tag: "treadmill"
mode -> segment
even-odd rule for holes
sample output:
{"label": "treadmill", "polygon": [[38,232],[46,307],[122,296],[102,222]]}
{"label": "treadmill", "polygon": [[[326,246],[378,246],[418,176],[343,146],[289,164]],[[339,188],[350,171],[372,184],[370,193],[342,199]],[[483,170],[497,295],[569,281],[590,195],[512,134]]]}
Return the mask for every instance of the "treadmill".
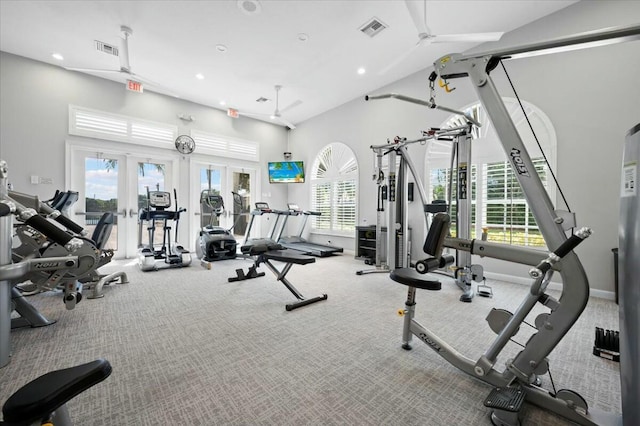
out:
{"label": "treadmill", "polygon": [[[309,242],[302,237],[303,231],[307,223],[309,216],[322,214],[320,212],[306,211],[302,211],[297,204],[288,203],[288,209],[285,213],[284,211],[277,212],[284,217],[284,219],[277,236],[277,242],[286,248],[305,252],[313,256],[321,257],[325,257],[344,252],[343,248]],[[281,236],[286,226],[289,216],[299,216],[303,216],[302,222],[297,236]]]}

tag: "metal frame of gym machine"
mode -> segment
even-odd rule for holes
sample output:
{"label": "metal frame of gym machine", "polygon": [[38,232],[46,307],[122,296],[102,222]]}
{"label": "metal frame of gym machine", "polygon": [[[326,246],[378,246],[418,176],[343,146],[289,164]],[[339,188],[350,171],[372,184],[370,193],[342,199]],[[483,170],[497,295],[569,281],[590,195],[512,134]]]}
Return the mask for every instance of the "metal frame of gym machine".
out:
{"label": "metal frame of gym machine", "polygon": [[[366,96],[366,100],[393,98],[434,108],[438,108],[464,117],[468,121],[468,125],[443,129],[433,129],[424,133],[425,137],[410,141],[401,138],[383,145],[374,145],[370,147],[376,155],[376,170],[374,174],[379,188],[376,227],[376,252],[375,269],[356,271],[357,275],[372,273],[389,272],[399,267],[408,267],[411,262],[408,222],[407,193],[407,168],[411,173],[422,203],[426,224],[430,223],[427,214],[437,212],[431,209],[435,206],[428,203],[427,193],[407,150],[408,145],[437,139],[452,141],[451,172],[453,172],[454,160],[458,176],[456,196],[456,237],[466,239],[470,238],[471,224],[471,187],[470,170],[472,151],[471,125],[480,127],[480,123],[468,116],[464,112],[436,105],[432,102],[427,102],[417,99],[395,94],[386,95]],[[456,263],[455,283],[463,292],[459,300],[470,303],[475,293],[471,281],[484,281],[482,265],[472,265],[471,252],[456,249],[455,263]],[[397,229],[398,235],[387,232],[387,261],[383,265],[381,253],[382,249],[381,226],[384,201],[380,199],[382,160],[383,155],[388,155],[389,169],[388,173],[387,196],[388,219],[387,229]],[[398,237],[402,237],[400,243],[402,256],[396,256]],[[400,156],[399,171],[396,177],[396,158]],[[450,188],[448,197],[449,209],[453,201]],[[396,208],[396,202],[400,202],[401,209]],[[403,217],[397,218],[397,213]],[[405,252],[407,258],[403,260]]]}
{"label": "metal frame of gym machine", "polygon": [[[499,327],[497,338],[476,362],[464,356],[414,319],[416,288],[409,287],[403,333],[403,346],[410,347],[412,335],[416,336],[449,362],[467,374],[502,389],[515,389],[524,395],[524,400],[551,411],[574,422],[585,425],[620,424],[620,416],[588,407],[585,400],[573,391],[563,390],[553,394],[536,385],[537,376],[548,372],[548,356],[573,325],[585,308],[589,297],[589,286],[586,274],[575,252],[571,251],[560,260],[556,255],[529,249],[483,241],[446,238],[444,246],[485,256],[531,265],[547,264],[551,269],[543,273],[535,268],[529,272],[534,280],[529,293],[515,312],[504,320],[504,327]],[[640,39],[640,25],[600,30],[522,46],[469,55],[455,54],[446,55],[434,62],[435,73],[446,82],[454,78],[469,77],[478,96],[493,124],[541,232],[548,247],[558,252],[568,240],[565,232],[575,226],[574,214],[555,209],[538,175],[522,140],[489,74],[503,60],[610,44]],[[539,301],[551,309],[550,313],[541,314],[536,320],[537,331],[515,357],[509,361],[503,373],[493,368],[499,353],[518,329],[524,318]],[[562,296],[557,300],[544,292],[554,270],[559,271],[563,281]],[[506,409],[499,412],[504,417],[491,417],[501,425],[518,425],[518,410]],[[623,417],[626,426],[637,420],[637,408],[623,404]],[[569,240],[578,238],[576,233]],[[632,333],[639,330],[626,330]]]}

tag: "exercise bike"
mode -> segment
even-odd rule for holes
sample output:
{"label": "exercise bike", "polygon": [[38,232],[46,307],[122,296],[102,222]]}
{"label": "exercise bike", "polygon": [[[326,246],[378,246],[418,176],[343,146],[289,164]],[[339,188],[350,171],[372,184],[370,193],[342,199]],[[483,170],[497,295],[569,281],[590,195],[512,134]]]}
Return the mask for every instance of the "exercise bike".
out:
{"label": "exercise bike", "polygon": [[[198,258],[205,262],[209,262],[236,258],[237,242],[231,231],[235,225],[228,229],[219,226],[219,219],[225,210],[223,197],[215,193],[211,189],[201,191],[200,204],[201,202],[201,217],[204,222],[204,216],[209,215],[209,224],[202,227],[199,233],[196,243],[196,254]],[[235,199],[237,194],[233,194]]]}
{"label": "exercise bike", "polygon": [[[142,271],[147,271],[178,267],[185,267],[190,265],[192,260],[190,252],[183,248],[177,241],[179,219],[181,213],[186,211],[185,207],[180,209],[177,204],[177,193],[174,188],[174,196],[176,205],[175,210],[169,210],[171,206],[171,196],[169,192],[163,191],[151,191],[147,189],[147,207],[140,210],[139,215],[139,230],[138,239],[139,243],[138,264]],[[163,232],[162,243],[160,247],[156,248],[154,239],[156,227],[161,222]],[[148,244],[142,244],[142,237],[144,222],[147,222]],[[171,228],[169,221],[175,221],[175,240],[171,242]]]}

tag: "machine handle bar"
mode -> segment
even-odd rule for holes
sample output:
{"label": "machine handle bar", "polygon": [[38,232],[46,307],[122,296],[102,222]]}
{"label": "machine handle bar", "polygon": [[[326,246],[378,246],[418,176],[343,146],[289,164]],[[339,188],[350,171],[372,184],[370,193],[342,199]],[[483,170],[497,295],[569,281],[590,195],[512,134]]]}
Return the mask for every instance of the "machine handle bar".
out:
{"label": "machine handle bar", "polygon": [[65,247],[74,237],[70,234],[67,233],[50,222],[42,216],[35,214],[25,220],[26,224],[32,227],[45,235],[55,242]]}
{"label": "machine handle bar", "polygon": [[373,96],[365,95],[365,101],[390,98],[395,98],[403,101],[417,104],[425,106],[432,109],[437,109],[463,116],[467,121],[477,126],[477,127],[481,127],[481,123],[466,114],[462,111],[457,110],[439,105],[432,102],[410,97],[394,93],[390,93],[388,94],[379,95]]}
{"label": "machine handle bar", "polygon": [[529,271],[530,276],[534,278],[540,278],[550,270],[554,264],[558,262],[565,256],[578,246],[585,239],[590,236],[592,232],[590,228],[584,227],[579,230],[560,245],[554,252],[550,253],[548,257],[537,265],[537,266]]}
{"label": "machine handle bar", "polygon": [[56,221],[66,228],[73,232],[77,234],[81,234],[84,232],[84,228],[64,215],[60,214],[55,219]]}

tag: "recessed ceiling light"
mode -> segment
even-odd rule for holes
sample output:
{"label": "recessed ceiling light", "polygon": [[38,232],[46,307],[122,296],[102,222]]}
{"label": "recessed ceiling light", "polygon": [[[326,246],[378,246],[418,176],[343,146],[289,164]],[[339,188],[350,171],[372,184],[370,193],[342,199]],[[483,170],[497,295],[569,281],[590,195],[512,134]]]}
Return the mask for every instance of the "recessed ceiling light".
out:
{"label": "recessed ceiling light", "polygon": [[203,80],[205,78],[203,74],[199,73],[195,75],[196,78],[200,80]]}
{"label": "recessed ceiling light", "polygon": [[226,105],[226,102],[223,100],[222,100],[218,103],[222,106]]}
{"label": "recessed ceiling light", "polygon": [[226,46],[222,44],[217,44],[216,46],[216,50],[222,53],[228,52],[226,51],[228,50],[227,46]]}
{"label": "recessed ceiling light", "polygon": [[309,35],[305,33],[298,33],[297,36],[298,40],[302,42],[306,42],[309,38]]}
{"label": "recessed ceiling light", "polygon": [[248,15],[259,14],[261,11],[261,5],[258,0],[237,0],[237,6],[243,13]]}
{"label": "recessed ceiling light", "polygon": [[63,60],[64,60],[63,56],[61,54],[57,53],[53,53],[52,56],[54,59],[62,61]]}
{"label": "recessed ceiling light", "polygon": [[365,68],[361,67],[357,70],[357,72],[360,76],[361,75],[365,74],[366,72]]}

